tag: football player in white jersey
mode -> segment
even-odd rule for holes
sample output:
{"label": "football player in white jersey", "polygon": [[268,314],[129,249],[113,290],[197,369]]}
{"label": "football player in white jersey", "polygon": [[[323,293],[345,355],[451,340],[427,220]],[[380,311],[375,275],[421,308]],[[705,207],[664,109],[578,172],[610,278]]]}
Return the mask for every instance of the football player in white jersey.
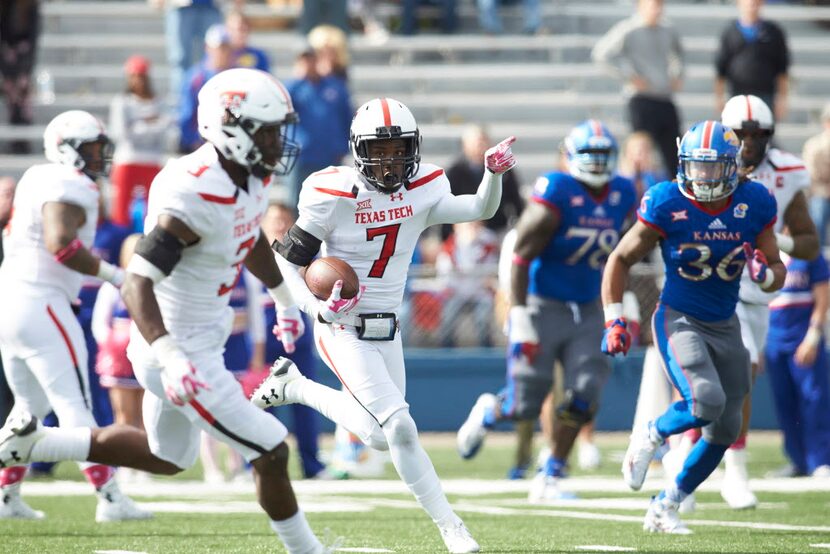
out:
{"label": "football player in white jersey", "polygon": [[[730,99],[725,106],[721,116],[722,123],[733,129],[742,141],[740,157],[744,173],[752,180],[764,184],[776,198],[778,213],[774,228],[780,250],[798,259],[813,259],[819,254],[819,239],[808,209],[808,205],[804,190],[810,185],[810,178],[802,160],[794,155],[771,146],[770,142],[774,132],[774,120],[771,110],[760,98],[750,95],[739,95]],[[740,290],[740,301],[737,306],[744,345],[749,350],[754,376],[757,371],[765,345],[769,318],[768,304],[775,294],[762,291],[759,286],[751,281],[748,272],[744,270]],[[750,490],[747,476],[745,446],[751,408],[751,395],[745,401],[741,436],[724,455],[726,471],[723,482],[722,497],[732,508],[739,509],[754,507],[758,500]],[[789,230],[787,235],[781,233],[784,226]]]}
{"label": "football player in white jersey", "polygon": [[[112,147],[101,122],[88,112],[73,110],[57,115],[47,126],[44,133],[45,155],[49,163],[35,165],[26,171],[16,188],[9,234],[6,239],[6,256],[0,272],[0,306],[4,307],[0,321],[0,349],[8,383],[15,396],[15,405],[9,420],[28,412],[44,418],[53,409],[63,427],[94,427],[87,370],[87,350],[82,330],[70,306],[80,291],[83,275],[92,275],[120,287],[124,277],[124,271],[90,253],[96,230],[100,194],[96,180],[108,173]],[[97,463],[80,463],[81,469],[99,495],[95,518],[98,522],[149,518],[151,514],[139,508],[118,490],[113,468]],[[1,518],[41,519],[45,514],[33,510],[21,499],[20,488],[27,466],[4,460],[0,465]]]}
{"label": "football player in white jersey", "polygon": [[[419,236],[428,226],[491,218],[501,199],[501,175],[516,164],[510,148],[513,136],[488,151],[482,161],[488,167],[476,195],[453,196],[443,168],[420,162],[419,150],[421,138],[414,116],[405,105],[388,97],[369,101],[358,109],[351,125],[350,141],[355,167],[330,167],[311,175],[302,185],[298,219],[281,243],[274,243],[280,266],[302,308],[315,318],[316,345],[322,358],[343,384],[342,392],[306,380],[293,365],[286,370],[282,364],[275,364],[277,370],[254,394],[253,401],[260,406],[297,402],[311,406],[352,432],[371,447],[390,451],[393,465],[423,508],[438,526],[449,552],[479,552],[479,546],[447,502],[434,467],[418,440],[417,430],[406,403],[403,353],[396,314],[401,306],[407,272]],[[340,300],[338,283],[327,303],[315,300],[297,273],[322,249],[326,255],[342,258],[352,266],[361,280],[361,293],[351,300]]]}
{"label": "football player in white jersey", "polygon": [[234,317],[227,301],[244,265],[267,286],[279,309],[278,326],[287,341],[302,333],[302,321],[259,225],[267,203],[267,187],[272,173],[286,173],[299,151],[289,137],[296,117],[288,92],[276,79],[259,70],[233,69],[214,76],[200,90],[197,116],[200,133],[208,142],[193,153],[168,163],[156,178],[150,194],[145,232],[128,266],[122,294],[134,321],[128,353],[138,380],[146,390],[143,407],[145,431],[116,425],[101,429],[78,428],[66,433],[40,427],[35,419],[23,418],[0,429],[0,464],[15,456],[33,460],[85,459],[132,467],[153,473],[174,474],[193,465],[198,457],[201,430],[230,445],[252,463],[259,502],[290,553],[317,554],[330,551],[317,540],[297,504],[287,472],[286,429],[278,420],[250,405],[233,375],[224,367],[223,348]]}

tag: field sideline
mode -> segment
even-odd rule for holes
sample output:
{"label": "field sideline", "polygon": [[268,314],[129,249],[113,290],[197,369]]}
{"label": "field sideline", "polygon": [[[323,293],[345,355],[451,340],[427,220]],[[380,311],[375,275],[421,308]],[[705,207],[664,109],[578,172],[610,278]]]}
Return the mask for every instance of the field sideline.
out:
{"label": "field sideline", "polygon": [[[487,553],[596,552],[830,552],[830,479],[757,479],[767,471],[783,463],[777,434],[757,433],[750,440],[751,474],[761,505],[755,510],[738,512],[728,509],[718,495],[720,470],[703,487],[698,496],[698,511],[684,518],[696,534],[689,536],[656,536],[641,531],[641,521],[650,495],[663,485],[658,475],[651,476],[641,493],[628,492],[619,475],[619,464],[627,439],[623,434],[600,434],[597,439],[603,453],[603,465],[593,474],[574,471],[567,487],[577,493],[579,499],[532,506],[526,500],[529,481],[508,481],[502,478],[513,458],[512,436],[498,433],[475,460],[466,463],[457,458],[451,435],[426,435],[425,443],[451,500]],[[123,489],[157,514],[153,521],[99,525],[93,522],[95,501],[73,464],[61,464],[55,480],[32,480],[24,484],[24,494],[33,507],[48,512],[45,522],[1,521],[0,553],[70,553],[277,552],[282,551],[254,500],[252,484],[205,485],[199,481],[200,469],[196,467],[177,478],[158,479],[146,484],[126,484]],[[301,505],[319,536],[343,537],[342,552],[445,553],[437,531],[388,466],[385,479],[369,481],[297,481],[296,488]]]}

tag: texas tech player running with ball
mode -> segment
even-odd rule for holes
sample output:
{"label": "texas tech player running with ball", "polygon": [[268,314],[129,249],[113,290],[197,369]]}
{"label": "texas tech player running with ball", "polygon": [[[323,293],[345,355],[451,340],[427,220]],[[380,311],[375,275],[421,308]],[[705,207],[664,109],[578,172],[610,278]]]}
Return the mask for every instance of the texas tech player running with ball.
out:
{"label": "texas tech player running with ball", "polygon": [[[90,253],[98,220],[99,190],[95,180],[109,172],[111,144],[100,121],[89,113],[75,110],[62,113],[50,122],[44,132],[45,156],[50,163],[35,165],[25,173],[17,187],[10,233],[6,240],[6,257],[0,273],[0,349],[8,382],[15,397],[15,407],[8,420],[14,420],[28,412],[42,418],[54,409],[62,427],[96,427],[91,410],[86,345],[81,327],[70,305],[80,292],[83,275],[95,276],[120,286],[124,278],[124,271]],[[112,467],[84,462],[79,465],[100,496],[95,516],[98,522],[148,518],[151,514],[140,509],[119,491]],[[25,460],[0,460],[1,518],[41,519],[44,513],[32,510],[20,497],[20,485],[26,470]]]}
{"label": "texas tech player running with ball", "polygon": [[[402,300],[407,272],[420,233],[432,225],[491,218],[501,199],[501,175],[516,163],[510,149],[513,136],[485,153],[487,170],[476,195],[453,196],[442,168],[420,162],[419,147],[421,138],[415,119],[407,107],[394,99],[374,99],[359,108],[352,123],[350,141],[355,167],[330,167],[310,176],[302,186],[298,219],[281,244],[275,243],[281,268],[301,306],[318,321],[315,326],[316,344],[322,358],[343,383],[345,391],[336,391],[302,378],[294,366],[275,363],[276,372],[254,394],[254,401],[260,406],[297,402],[309,405],[351,431],[374,449],[389,449],[394,466],[416,498],[438,526],[449,552],[479,552],[479,547],[448,503],[432,464],[418,440],[417,430],[405,398],[405,375],[401,339],[396,315]],[[296,271],[309,263],[322,247],[326,255],[341,257],[354,268],[366,289],[355,300],[337,300],[337,288],[327,303],[315,300]]]}
{"label": "texas tech player running with ball", "polygon": [[143,408],[146,431],[116,425],[99,430],[75,429],[68,433],[38,427],[36,420],[13,422],[0,430],[0,464],[14,455],[31,460],[90,459],[162,474],[174,474],[193,465],[198,457],[201,430],[230,445],[252,463],[259,502],[290,553],[309,554],[328,552],[314,536],[296,502],[287,473],[288,448],[285,444],[286,429],[277,419],[249,405],[236,378],[225,368],[222,353],[234,316],[227,302],[243,264],[267,286],[281,312],[277,319],[285,337],[299,331],[299,315],[258,224],[267,205],[267,186],[271,173],[287,171],[298,150],[287,138],[296,116],[290,99],[283,86],[269,75],[256,70],[236,69],[217,74],[201,88],[197,115],[200,133],[208,142],[192,154],[169,163],[157,177],[151,190],[145,232],[128,267],[122,294],[134,321],[128,353],[139,381],[146,390]]}
{"label": "texas tech player running with ball", "polygon": [[[773,113],[760,98],[750,95],[740,95],[729,99],[722,113],[722,123],[735,131],[742,143],[740,162],[749,178],[766,186],[775,197],[777,204],[777,218],[774,228],[780,250],[797,259],[812,260],[819,254],[819,242],[816,230],[809,213],[807,201],[803,190],[810,185],[809,175],[801,159],[789,153],[769,146],[774,132]],[[776,294],[765,292],[750,279],[748,272],[744,271],[741,281],[740,298],[736,311],[741,324],[743,343],[749,351],[754,375],[757,371],[766,341],[769,317],[768,303]],[[747,476],[745,447],[751,409],[751,396],[748,395],[744,406],[742,431],[739,438],[724,455],[726,470],[721,493],[724,499],[732,508],[739,509],[754,507],[758,500],[750,490]],[[786,225],[790,235],[784,235],[780,232]]]}

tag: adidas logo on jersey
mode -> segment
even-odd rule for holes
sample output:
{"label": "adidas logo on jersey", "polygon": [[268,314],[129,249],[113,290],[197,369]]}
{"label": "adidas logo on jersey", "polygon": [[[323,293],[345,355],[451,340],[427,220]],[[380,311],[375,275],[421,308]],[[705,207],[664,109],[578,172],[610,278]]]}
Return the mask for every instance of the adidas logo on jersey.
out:
{"label": "adidas logo on jersey", "polygon": [[723,230],[727,229],[726,225],[718,218],[717,218],[711,222],[708,227],[711,230]]}
{"label": "adidas logo on jersey", "polygon": [[602,206],[598,206],[593,210],[593,215],[596,217],[605,217],[606,213]]}

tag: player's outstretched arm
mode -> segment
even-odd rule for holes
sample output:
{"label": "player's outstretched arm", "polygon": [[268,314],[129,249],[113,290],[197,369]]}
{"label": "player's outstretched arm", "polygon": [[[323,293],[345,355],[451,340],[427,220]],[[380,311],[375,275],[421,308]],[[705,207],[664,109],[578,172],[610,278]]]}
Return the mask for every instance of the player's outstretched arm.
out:
{"label": "player's outstretched arm", "polygon": [[502,175],[516,165],[516,160],[510,147],[516,139],[512,136],[485,152],[485,172],[476,193],[472,195],[446,195],[432,207],[428,220],[427,226],[438,224],[452,224],[461,222],[491,219],[496,212],[501,201],[502,189]]}
{"label": "player's outstretched arm", "polygon": [[124,279],[124,273],[122,269],[101,259],[90,252],[81,242],[78,238],[78,230],[86,223],[86,211],[79,206],[63,202],[46,202],[43,207],[43,224],[44,242],[47,249],[57,260],[68,268],[86,275],[94,276],[120,287]]}
{"label": "player's outstretched arm", "polygon": [[[601,293],[603,305],[607,312],[609,307],[619,305],[619,313],[622,313],[622,301],[630,270],[632,266],[643,259],[656,245],[661,238],[658,232],[638,220],[633,226],[622,238],[610,255],[603,271]],[[612,314],[616,320],[617,314]],[[611,319],[606,316],[606,320]]]}
{"label": "player's outstretched arm", "polygon": [[776,233],[779,249],[784,252],[798,259],[813,260],[819,255],[820,243],[815,225],[809,213],[807,200],[803,192],[799,191],[793,197],[784,214],[784,221],[789,231],[789,236]]}

